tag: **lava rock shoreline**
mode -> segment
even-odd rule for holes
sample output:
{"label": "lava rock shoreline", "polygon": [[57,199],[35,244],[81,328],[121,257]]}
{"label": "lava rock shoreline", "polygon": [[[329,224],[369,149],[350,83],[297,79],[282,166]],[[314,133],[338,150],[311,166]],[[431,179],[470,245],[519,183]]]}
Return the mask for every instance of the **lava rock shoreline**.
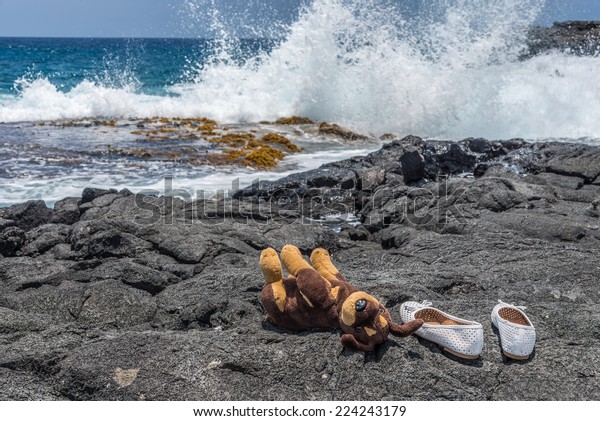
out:
{"label": "lava rock shoreline", "polygon": [[527,41],[527,50],[523,57],[527,58],[550,51],[559,51],[581,56],[598,56],[600,53],[600,21],[566,21],[564,22],[556,22],[550,27],[534,27],[529,30]]}
{"label": "lava rock shoreline", "polygon": [[[137,196],[128,191],[85,189],[81,198],[66,198],[50,209],[40,200],[0,209],[0,399],[5,400],[461,400],[600,400],[600,272],[600,148],[578,144],[468,139],[461,142],[430,141],[409,137],[389,143],[377,152],[271,182],[258,183],[225,200],[189,203],[172,197]],[[257,261],[262,248],[281,248],[288,242],[308,253],[317,246],[329,249],[337,266],[351,282],[380,299],[398,320],[400,303],[409,300],[431,300],[438,309],[484,324],[485,344],[480,360],[464,361],[417,337],[393,338],[370,354],[343,350],[336,331],[285,332],[265,322],[259,294],[264,282]],[[529,361],[517,362],[502,357],[498,337],[490,322],[490,313],[498,299],[527,307],[538,334],[535,353]]]}

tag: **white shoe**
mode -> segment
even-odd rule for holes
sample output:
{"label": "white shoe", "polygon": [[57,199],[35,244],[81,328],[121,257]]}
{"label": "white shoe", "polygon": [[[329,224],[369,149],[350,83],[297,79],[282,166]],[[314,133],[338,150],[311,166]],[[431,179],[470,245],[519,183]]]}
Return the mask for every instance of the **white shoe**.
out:
{"label": "white shoe", "polygon": [[480,323],[455,317],[432,307],[432,303],[427,301],[420,303],[412,301],[401,304],[400,315],[404,324],[416,319],[421,319],[425,322],[420,329],[414,333],[423,338],[438,344],[444,348],[447,352],[464,359],[477,359],[481,354],[483,347],[483,328]]}
{"label": "white shoe", "polygon": [[502,350],[507,357],[518,360],[525,360],[529,358],[535,346],[536,336],[535,328],[530,320],[524,312],[527,307],[517,306],[507,304],[499,300],[499,304],[495,306],[491,314],[492,323],[498,328]]}

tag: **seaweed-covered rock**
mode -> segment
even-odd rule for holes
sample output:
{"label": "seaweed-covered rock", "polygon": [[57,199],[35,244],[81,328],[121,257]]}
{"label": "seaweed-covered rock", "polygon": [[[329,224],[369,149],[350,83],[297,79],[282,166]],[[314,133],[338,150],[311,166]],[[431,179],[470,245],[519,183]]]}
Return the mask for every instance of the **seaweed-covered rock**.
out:
{"label": "seaweed-covered rock", "polygon": [[347,141],[356,141],[360,140],[363,141],[369,138],[366,136],[355,133],[347,129],[343,128],[336,124],[332,124],[324,122],[319,127],[318,133],[322,135],[328,135],[340,138]]}

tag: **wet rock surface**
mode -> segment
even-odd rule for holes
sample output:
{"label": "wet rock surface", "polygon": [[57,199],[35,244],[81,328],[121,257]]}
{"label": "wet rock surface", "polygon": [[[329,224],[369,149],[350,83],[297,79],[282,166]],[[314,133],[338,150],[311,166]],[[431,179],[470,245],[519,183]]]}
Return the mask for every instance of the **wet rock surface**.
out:
{"label": "wet rock surface", "polygon": [[566,52],[577,55],[596,55],[600,54],[600,21],[568,21],[566,22],[556,22],[550,27],[536,27],[531,29],[529,33],[527,57],[545,53],[551,51],[557,51]]}
{"label": "wet rock surface", "polygon": [[[64,199],[51,210],[38,201],[0,209],[0,399],[213,400],[279,399],[444,400],[600,400],[600,288],[600,220],[598,216],[600,148],[571,144],[532,144],[517,140],[499,142],[471,139],[455,143],[410,137],[387,144],[374,154],[326,165],[320,169],[244,189],[228,201],[188,204],[176,198],[137,197],[126,191],[89,189],[80,198]],[[452,356],[433,343],[414,337],[390,340],[368,355],[342,349],[337,331],[285,332],[265,322],[259,294],[264,282],[257,263],[261,249],[270,246],[279,249],[291,242],[307,253],[318,246],[329,249],[337,266],[352,282],[381,300],[396,320],[402,301],[427,299],[446,312],[483,323],[486,343],[480,360],[468,361]],[[535,352],[528,362],[515,362],[502,356],[497,335],[490,323],[490,312],[498,300],[526,306],[539,335]]]}

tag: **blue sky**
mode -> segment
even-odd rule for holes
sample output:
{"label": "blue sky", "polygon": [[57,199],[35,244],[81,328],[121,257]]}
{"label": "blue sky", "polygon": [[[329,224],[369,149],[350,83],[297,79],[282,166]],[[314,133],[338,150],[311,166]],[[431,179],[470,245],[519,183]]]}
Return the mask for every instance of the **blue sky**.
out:
{"label": "blue sky", "polygon": [[[0,36],[99,37],[192,37],[207,35],[202,19],[192,21],[189,17],[189,10],[183,7],[187,0],[0,0]],[[303,0],[211,0],[228,11],[246,9],[245,19],[257,19],[264,23],[270,19],[287,21]],[[547,0],[547,7],[540,19],[540,23],[548,24],[554,21],[571,20],[600,20],[600,0]],[[199,5],[212,2],[210,0],[199,0],[194,3]],[[204,7],[200,6],[197,10],[204,11]]]}

